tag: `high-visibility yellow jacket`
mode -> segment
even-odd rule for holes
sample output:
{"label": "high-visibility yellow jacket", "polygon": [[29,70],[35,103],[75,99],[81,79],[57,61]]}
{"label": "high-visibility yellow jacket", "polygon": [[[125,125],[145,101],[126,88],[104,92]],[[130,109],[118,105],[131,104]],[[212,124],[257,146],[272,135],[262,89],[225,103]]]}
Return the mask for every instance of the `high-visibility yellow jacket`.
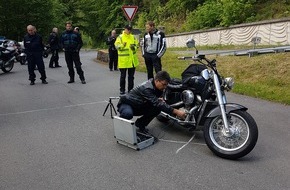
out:
{"label": "high-visibility yellow jacket", "polygon": [[138,48],[138,40],[131,34],[126,34],[123,30],[123,33],[118,36],[115,42],[115,46],[118,51],[118,68],[122,69],[123,68],[132,68],[138,66],[139,64],[138,58],[136,53]]}

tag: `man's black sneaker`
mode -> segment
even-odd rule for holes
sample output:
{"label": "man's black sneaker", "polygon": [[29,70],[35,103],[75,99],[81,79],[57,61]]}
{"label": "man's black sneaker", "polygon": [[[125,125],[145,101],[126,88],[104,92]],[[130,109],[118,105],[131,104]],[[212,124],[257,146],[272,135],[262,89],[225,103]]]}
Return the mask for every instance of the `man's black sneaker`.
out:
{"label": "man's black sneaker", "polygon": [[57,68],[58,67],[63,67],[59,65],[54,66]]}
{"label": "man's black sneaker", "polygon": [[86,81],[84,80],[81,81],[82,84],[86,84]]}
{"label": "man's black sneaker", "polygon": [[120,91],[120,95],[124,95],[125,93],[125,91]]}
{"label": "man's black sneaker", "polygon": [[72,80],[70,80],[66,83],[74,83],[76,81]]}
{"label": "man's black sneaker", "polygon": [[42,84],[48,84],[48,82],[46,80],[42,80]]}
{"label": "man's black sneaker", "polygon": [[49,66],[49,68],[56,68],[53,66]]}
{"label": "man's black sneaker", "polygon": [[35,83],[36,82],[32,81],[31,80],[30,85],[35,85]]}

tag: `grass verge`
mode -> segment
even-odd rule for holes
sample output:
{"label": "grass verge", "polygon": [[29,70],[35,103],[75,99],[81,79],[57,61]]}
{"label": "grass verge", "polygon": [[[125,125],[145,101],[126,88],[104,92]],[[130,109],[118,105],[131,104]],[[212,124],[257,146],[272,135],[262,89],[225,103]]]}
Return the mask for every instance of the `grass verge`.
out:
{"label": "grass verge", "polygon": [[[209,59],[215,58],[217,61],[217,67],[222,76],[227,77],[233,77],[235,81],[235,85],[232,92],[259,98],[263,99],[288,105],[290,105],[290,61],[289,63],[290,53],[279,53],[275,54],[265,54],[252,57],[242,56],[208,56]],[[162,59],[163,70],[168,71],[173,78],[180,78],[183,71],[193,61],[181,61],[176,59],[181,54],[175,54],[174,51],[168,50]],[[136,69],[142,72],[146,72],[144,60],[139,52],[140,66]]]}

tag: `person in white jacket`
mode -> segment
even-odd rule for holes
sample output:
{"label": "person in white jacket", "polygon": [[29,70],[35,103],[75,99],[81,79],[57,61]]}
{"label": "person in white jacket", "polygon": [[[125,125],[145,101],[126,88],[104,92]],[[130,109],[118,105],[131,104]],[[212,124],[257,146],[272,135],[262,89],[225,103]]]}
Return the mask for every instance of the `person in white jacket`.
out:
{"label": "person in white jacket", "polygon": [[161,58],[164,54],[166,50],[166,41],[165,34],[155,28],[155,25],[153,21],[148,21],[146,24],[146,29],[147,33],[145,33],[143,39],[142,52],[142,56],[144,57],[147,70],[147,75],[148,79],[152,78],[154,77],[153,72],[153,68],[155,69],[155,73],[156,73],[162,70]]}

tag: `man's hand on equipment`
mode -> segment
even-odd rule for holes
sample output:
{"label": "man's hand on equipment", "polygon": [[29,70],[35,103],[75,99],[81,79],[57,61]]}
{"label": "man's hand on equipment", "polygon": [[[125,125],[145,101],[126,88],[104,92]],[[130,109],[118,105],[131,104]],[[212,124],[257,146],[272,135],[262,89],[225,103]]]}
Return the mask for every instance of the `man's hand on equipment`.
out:
{"label": "man's hand on equipment", "polygon": [[162,98],[158,98],[159,101],[165,102],[166,101]]}
{"label": "man's hand on equipment", "polygon": [[186,112],[185,112],[181,110],[175,109],[174,108],[173,113],[179,117],[180,118],[185,119],[186,117]]}

